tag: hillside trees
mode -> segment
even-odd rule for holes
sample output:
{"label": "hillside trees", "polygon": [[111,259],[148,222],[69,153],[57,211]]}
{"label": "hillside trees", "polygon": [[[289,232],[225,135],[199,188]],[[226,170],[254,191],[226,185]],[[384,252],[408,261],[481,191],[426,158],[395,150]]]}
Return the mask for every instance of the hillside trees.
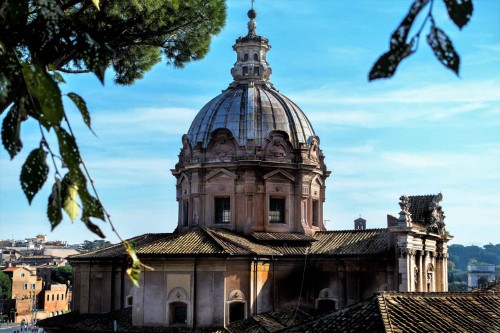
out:
{"label": "hillside trees", "polygon": [[70,266],[60,266],[62,267],[58,267],[51,270],[51,280],[57,283],[64,284],[66,284],[69,280],[71,284],[73,279],[72,274],[72,267]]}

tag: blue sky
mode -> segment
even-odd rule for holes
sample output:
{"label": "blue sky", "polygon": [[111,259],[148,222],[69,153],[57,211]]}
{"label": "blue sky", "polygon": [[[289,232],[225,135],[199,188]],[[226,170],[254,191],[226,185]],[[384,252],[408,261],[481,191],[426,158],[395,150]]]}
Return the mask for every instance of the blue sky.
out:
{"label": "blue sky", "polygon": [[[400,194],[415,195],[442,193],[447,228],[454,237],[453,243],[481,245],[500,242],[500,20],[500,1],[492,0],[474,1],[475,9],[471,22],[461,31],[450,22],[441,1],[436,0],[434,15],[437,23],[451,38],[462,59],[460,79],[437,62],[423,37],[418,52],[401,64],[393,79],[368,83],[367,74],[373,63],[388,47],[388,38],[409,8],[411,1],[262,0],[256,2],[258,34],[268,37],[272,46],[267,58],[273,70],[271,80],[277,89],[298,104],[312,122],[332,176],[328,179],[324,215],[328,229],[352,229],[354,219],[362,215],[370,228],[386,227],[386,214],[398,216]],[[230,69],[236,59],[231,47],[237,37],[246,34],[247,13],[250,1],[229,0],[227,26],[212,42],[210,53],[203,60],[190,64],[182,71],[160,63],[140,81],[130,87],[118,87],[112,83],[112,72],[108,71],[105,87],[92,75],[65,76],[64,93],[74,91],[86,99],[91,112],[95,137],[88,131],[70,102],[65,101],[83,155],[97,186],[100,196],[122,236],[127,237],[149,232],[171,232],[176,224],[175,180],[169,171],[174,167],[184,134],[198,111],[231,82]],[[3,148],[0,153],[0,239],[29,237],[41,233],[48,234],[49,239],[63,239],[72,243],[95,238],[78,220],[72,225],[68,217],[52,234],[45,213],[51,183],[45,185],[30,207],[18,183],[20,168],[29,152],[39,144],[38,129],[32,121],[22,129],[23,150],[12,162]],[[99,224],[110,241],[117,241],[108,224]]]}

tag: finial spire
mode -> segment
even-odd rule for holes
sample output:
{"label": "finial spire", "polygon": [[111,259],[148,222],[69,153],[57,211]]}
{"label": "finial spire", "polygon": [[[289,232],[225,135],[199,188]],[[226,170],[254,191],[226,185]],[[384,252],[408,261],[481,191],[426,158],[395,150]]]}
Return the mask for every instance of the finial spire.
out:
{"label": "finial spire", "polygon": [[256,24],[254,20],[256,18],[257,14],[255,10],[253,8],[253,0],[252,2],[252,9],[249,10],[247,14],[247,15],[250,19],[250,21],[248,23],[248,35],[246,36],[252,36],[250,37],[256,36]]}

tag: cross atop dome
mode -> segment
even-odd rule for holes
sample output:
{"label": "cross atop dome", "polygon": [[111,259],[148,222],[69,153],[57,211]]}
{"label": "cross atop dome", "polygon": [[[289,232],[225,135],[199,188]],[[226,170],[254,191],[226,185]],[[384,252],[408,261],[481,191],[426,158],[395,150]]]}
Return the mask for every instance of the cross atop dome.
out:
{"label": "cross atop dome", "polygon": [[234,79],[233,85],[244,84],[262,84],[268,81],[272,71],[266,60],[266,55],[271,47],[268,42],[268,38],[256,35],[256,29],[257,25],[254,19],[256,18],[257,13],[253,8],[253,0],[252,2],[252,8],[248,11],[247,15],[250,19],[247,25],[248,27],[248,33],[246,36],[238,38],[233,46],[233,50],[237,52],[237,60],[232,69],[231,68],[231,73]]}

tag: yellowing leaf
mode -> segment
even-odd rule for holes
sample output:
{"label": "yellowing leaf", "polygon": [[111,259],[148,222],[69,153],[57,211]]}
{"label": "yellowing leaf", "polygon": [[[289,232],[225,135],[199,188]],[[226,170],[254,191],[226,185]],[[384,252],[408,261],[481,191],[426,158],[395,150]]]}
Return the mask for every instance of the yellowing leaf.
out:
{"label": "yellowing leaf", "polygon": [[128,255],[128,267],[126,271],[127,274],[136,287],[139,287],[139,281],[141,266],[145,268],[150,270],[154,270],[153,268],[143,264],[139,260],[135,251],[135,243],[131,242],[123,241],[124,246],[126,251]]}
{"label": "yellowing leaf", "polygon": [[75,220],[79,214],[79,209],[78,204],[76,200],[78,189],[79,188],[75,185],[68,185],[67,192],[67,196],[65,199],[63,208],[72,221],[76,221]]}
{"label": "yellowing leaf", "polygon": [[92,0],[92,1],[97,9],[100,10],[99,4],[99,0]]}

